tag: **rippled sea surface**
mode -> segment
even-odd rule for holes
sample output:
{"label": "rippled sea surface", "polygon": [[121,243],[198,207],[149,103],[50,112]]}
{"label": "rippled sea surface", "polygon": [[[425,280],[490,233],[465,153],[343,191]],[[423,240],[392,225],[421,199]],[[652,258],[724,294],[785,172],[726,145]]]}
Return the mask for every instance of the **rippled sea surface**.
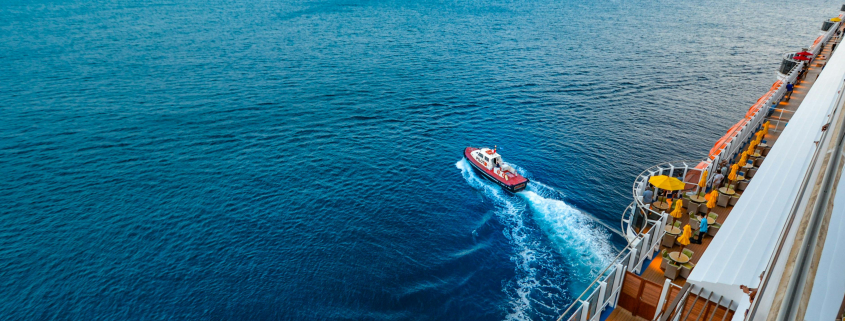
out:
{"label": "rippled sea surface", "polygon": [[[663,161],[703,158],[712,144],[773,82],[781,54],[812,44],[823,19],[838,15],[838,1],[506,1],[405,1],[401,0],[253,1],[9,1],[0,4],[0,313],[3,319],[125,320],[130,319],[274,319],[457,320],[554,319],[624,244],[617,233],[621,211],[629,202],[632,178],[647,167]],[[532,182],[525,192],[508,194],[476,175],[461,158],[464,146],[494,146]]]}

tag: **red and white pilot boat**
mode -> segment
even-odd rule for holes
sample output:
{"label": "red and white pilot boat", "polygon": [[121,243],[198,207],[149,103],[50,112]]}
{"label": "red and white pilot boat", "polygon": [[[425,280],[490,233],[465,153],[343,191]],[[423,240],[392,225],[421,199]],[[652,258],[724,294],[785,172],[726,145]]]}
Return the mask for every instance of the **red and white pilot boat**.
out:
{"label": "red and white pilot boat", "polygon": [[524,189],[530,180],[518,174],[513,167],[503,162],[501,156],[497,153],[496,149],[467,147],[464,152],[464,156],[476,170],[489,180],[494,182],[511,192],[518,192]]}

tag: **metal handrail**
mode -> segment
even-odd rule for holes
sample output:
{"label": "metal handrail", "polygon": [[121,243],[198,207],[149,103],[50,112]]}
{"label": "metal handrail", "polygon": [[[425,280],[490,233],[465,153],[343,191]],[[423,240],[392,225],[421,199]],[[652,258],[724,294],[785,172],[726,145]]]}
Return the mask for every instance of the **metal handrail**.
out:
{"label": "metal handrail", "polygon": [[625,252],[626,250],[630,249],[630,242],[626,247],[622,249],[606,268],[600,272],[590,285],[588,285],[578,298],[574,300],[572,304],[558,317],[557,321],[562,320],[565,315],[575,306],[580,302],[582,297],[600,280],[604,273],[608,271]]}
{"label": "metal handrail", "polygon": [[[629,250],[633,249],[632,244],[634,240],[643,238],[646,234],[641,233],[637,233],[637,237],[633,240],[628,240],[624,224],[621,222],[624,234],[626,234],[626,239],[627,243],[623,249],[619,251],[617,255],[594,279],[585,289],[558,318],[557,321],[561,320],[575,307],[581,302],[585,295],[587,295],[592,287],[604,278],[610,277],[610,275],[605,276],[605,273],[612,267],[619,262],[619,260],[626,252],[630,253]],[[634,208],[634,201],[626,207],[626,209],[622,216],[624,218],[629,209]],[[649,224],[648,219],[645,224]],[[622,285],[614,285],[618,287]]]}
{"label": "metal handrail", "polygon": [[[637,201],[632,201],[626,208],[623,212],[623,215],[621,216],[620,223],[621,233],[622,231],[623,235],[630,246],[631,240],[627,240],[627,230],[625,226],[625,222],[626,216],[629,217],[629,225],[632,223],[630,223],[633,219],[633,215],[635,212],[635,202]],[[642,235],[642,233],[638,233],[637,237],[638,236]]]}
{"label": "metal handrail", "polygon": [[[626,207],[620,220],[620,227],[623,234],[627,239],[627,232],[628,230],[625,225],[627,217],[629,227],[633,222],[633,215],[635,215],[638,207],[634,204],[642,204],[634,201]],[[641,206],[639,209],[643,215],[643,219],[644,225],[639,229],[641,230],[648,226],[649,223],[655,221],[648,219]],[[636,232],[636,238],[644,237],[644,233],[640,232]],[[633,240],[627,240],[629,245]]]}

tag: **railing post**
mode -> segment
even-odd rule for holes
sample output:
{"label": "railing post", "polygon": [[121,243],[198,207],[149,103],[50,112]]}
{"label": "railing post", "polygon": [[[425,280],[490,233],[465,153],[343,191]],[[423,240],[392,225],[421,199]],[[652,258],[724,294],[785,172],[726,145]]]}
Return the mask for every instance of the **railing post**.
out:
{"label": "railing post", "polygon": [[657,244],[661,242],[663,235],[663,233],[665,230],[666,217],[664,215],[655,225],[655,226],[658,230],[653,233],[652,237],[652,244]]}
{"label": "railing post", "polygon": [[665,303],[667,294],[670,288],[672,283],[670,279],[665,279],[662,291],[658,301],[658,303],[655,314],[654,318],[656,319]]}
{"label": "railing post", "polygon": [[614,294],[612,299],[613,301],[613,307],[617,306],[618,299],[621,293],[622,286],[624,274],[623,267],[622,263],[617,263],[616,266],[614,280],[614,285],[616,293]]}
{"label": "railing post", "polygon": [[634,272],[637,264],[637,253],[638,255],[636,248],[640,241],[640,239],[636,239],[635,241],[631,243],[631,255],[629,259],[628,271]]}
{"label": "railing post", "polygon": [[[643,252],[641,256],[645,259],[646,257],[650,259],[652,254],[650,250],[651,242],[650,244],[651,238],[650,240],[651,234],[654,232],[652,228],[642,239],[643,244],[642,249]],[[638,259],[638,263],[639,265],[639,261]]]}
{"label": "railing post", "polygon": [[588,320],[589,308],[589,302],[587,301],[581,300],[582,306],[581,321],[586,321]]}
{"label": "railing post", "polygon": [[598,315],[600,315],[605,307],[605,303],[610,300],[605,301],[605,296],[607,288],[607,283],[603,281],[599,283],[600,290],[599,291],[599,300],[597,301],[599,305],[596,310]]}

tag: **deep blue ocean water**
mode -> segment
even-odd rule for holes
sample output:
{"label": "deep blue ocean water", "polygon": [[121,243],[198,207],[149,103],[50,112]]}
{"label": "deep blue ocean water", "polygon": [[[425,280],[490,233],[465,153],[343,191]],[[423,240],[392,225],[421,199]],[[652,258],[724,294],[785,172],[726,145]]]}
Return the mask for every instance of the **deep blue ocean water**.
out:
{"label": "deep blue ocean water", "polygon": [[[128,320],[133,319],[268,320],[280,319],[449,320],[555,319],[624,243],[616,233],[622,209],[629,203],[632,178],[647,167],[663,161],[702,158],[714,142],[773,83],[781,54],[812,44],[823,19],[838,15],[839,1],[502,1],[366,1],[345,0],[311,1],[11,1],[0,2],[0,319]],[[506,160],[534,181],[526,192],[512,195],[477,177],[460,158],[463,147],[498,145]]]}

